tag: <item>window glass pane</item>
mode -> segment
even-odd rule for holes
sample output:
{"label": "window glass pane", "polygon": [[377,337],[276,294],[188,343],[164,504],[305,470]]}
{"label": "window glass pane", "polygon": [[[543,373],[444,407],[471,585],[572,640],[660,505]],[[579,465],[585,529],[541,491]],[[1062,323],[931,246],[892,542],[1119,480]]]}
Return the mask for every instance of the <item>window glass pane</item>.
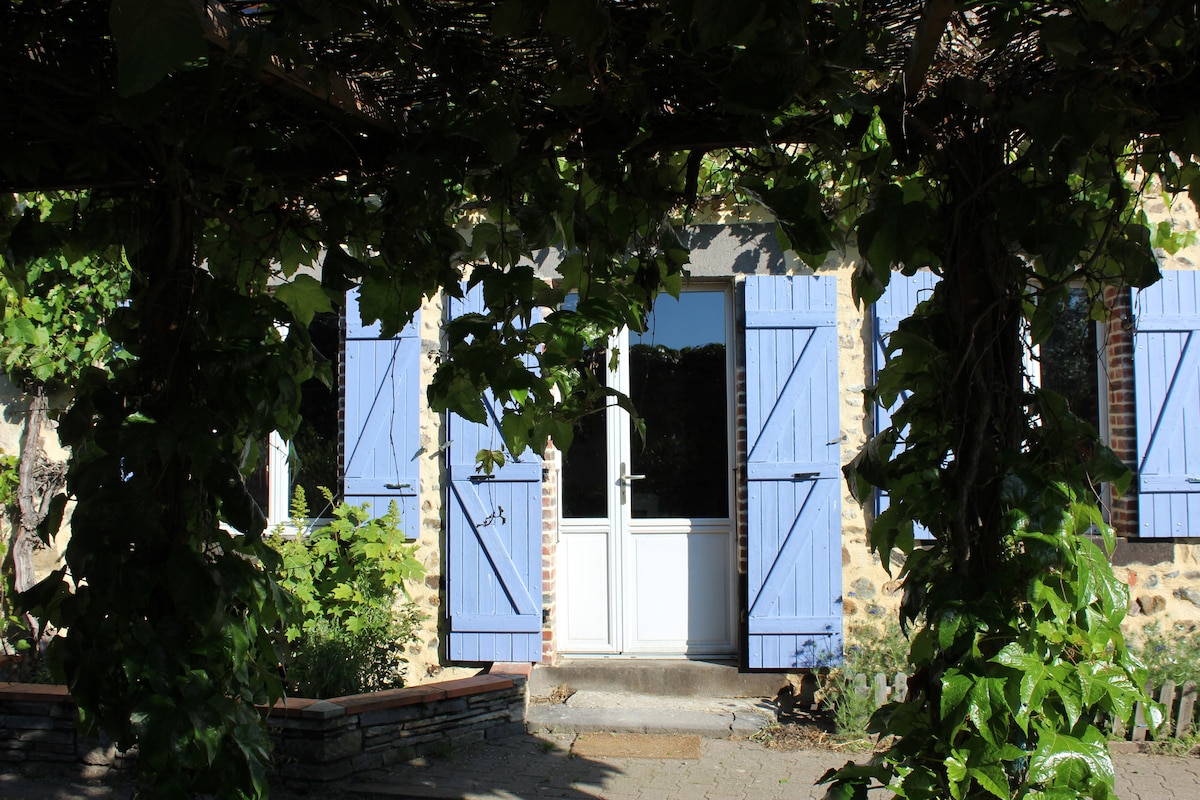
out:
{"label": "window glass pane", "polygon": [[633,433],[631,475],[642,476],[631,481],[631,511],[634,518],[728,518],[728,487],[726,319],[725,293],[720,291],[684,292],[678,301],[665,295],[659,297],[644,334],[630,334],[630,397],[646,423],[645,443]]}
{"label": "window glass pane", "polygon": [[246,488],[255,503],[264,514],[268,515],[269,503],[270,481],[269,453],[270,441],[265,439],[258,442],[257,468],[246,479]]}
{"label": "window glass pane", "polygon": [[1040,346],[1041,386],[1064,396],[1074,414],[1088,422],[1100,432],[1100,408],[1098,367],[1099,355],[1095,323],[1089,317],[1089,307],[1086,292],[1082,289],[1072,289],[1066,307],[1061,309],[1051,335]]}
{"label": "window glass pane", "polygon": [[328,512],[326,501],[320,491],[320,487],[328,488],[338,498],[341,493],[337,453],[338,431],[338,395],[336,388],[340,350],[339,316],[335,313],[322,313],[315,316],[309,329],[316,357],[329,362],[335,388],[327,387],[317,379],[310,379],[301,385],[301,424],[290,446],[288,455],[289,475],[289,494],[298,485],[303,488],[311,515],[320,516]]}

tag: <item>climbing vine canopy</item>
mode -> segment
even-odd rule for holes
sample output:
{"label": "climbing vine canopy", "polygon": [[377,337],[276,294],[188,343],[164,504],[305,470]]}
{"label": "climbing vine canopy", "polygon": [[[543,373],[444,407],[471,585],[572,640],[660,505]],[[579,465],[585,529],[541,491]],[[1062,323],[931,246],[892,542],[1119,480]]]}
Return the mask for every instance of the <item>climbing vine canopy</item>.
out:
{"label": "climbing vine canopy", "polygon": [[[715,204],[756,203],[775,214],[779,239],[812,267],[857,244],[856,296],[876,299],[893,269],[930,268],[944,277],[932,299],[891,341],[898,356],[880,379],[880,397],[912,396],[894,420],[912,431],[901,454],[894,427],[872,442],[849,470],[856,492],[887,488],[894,512],[872,534],[877,550],[912,549],[912,521],[924,523],[937,542],[906,561],[903,621],[915,626],[911,699],[877,720],[901,739],[863,772],[844,771],[835,790],[859,798],[874,777],[903,797],[1106,797],[1112,774],[1091,712],[1124,713],[1139,685],[1118,630],[1125,600],[1100,554],[1076,534],[1103,523],[1086,488],[1121,472],[1101,446],[1082,464],[1063,443],[1095,438],[1050,393],[1026,393],[1020,372],[1021,326],[1044,338],[1071,284],[1143,286],[1158,277],[1151,246],[1170,245],[1171,230],[1148,229],[1138,203],[1140,190],[1200,193],[1196,68],[1200,27],[1194,2],[742,2],[738,0],[208,0],[15,0],[0,10],[0,191],[68,200],[73,211],[35,219],[13,198],[3,204],[3,274],[15,286],[32,285],[39,263],[116,265],[129,302],[102,315],[124,357],[107,372],[81,369],[61,435],[74,448],[67,489],[77,501],[65,574],[52,575],[25,599],[70,633],[51,652],[86,717],[125,745],[136,743],[147,794],[264,792],[267,742],[253,705],[280,692],[270,640],[283,597],[252,559],[270,559],[244,480],[260,458],[256,444],[274,429],[288,437],[298,426],[299,382],[321,373],[303,324],[360,285],[362,316],[395,333],[428,295],[459,292],[465,268],[483,288],[487,313],[450,324],[430,403],[478,419],[485,386],[507,399],[504,430],[512,449],[569,442],[570,421],[603,391],[575,362],[598,332],[640,323],[657,293],[679,291],[688,257],[674,226]],[[6,305],[3,323],[38,340],[36,309],[22,299]],[[555,285],[539,279],[525,259],[550,246],[564,250]],[[566,292],[579,292],[578,306],[526,327],[534,306],[557,307]]]}

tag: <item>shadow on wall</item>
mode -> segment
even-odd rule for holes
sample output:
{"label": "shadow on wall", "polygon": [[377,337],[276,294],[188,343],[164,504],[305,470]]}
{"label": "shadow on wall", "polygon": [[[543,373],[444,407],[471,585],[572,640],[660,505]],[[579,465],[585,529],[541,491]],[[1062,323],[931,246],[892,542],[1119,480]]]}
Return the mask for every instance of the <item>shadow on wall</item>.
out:
{"label": "shadow on wall", "polygon": [[774,224],[735,224],[731,225],[701,225],[682,229],[680,238],[692,252],[689,270],[693,276],[740,274],[787,274],[787,263],[783,252],[774,236]]}

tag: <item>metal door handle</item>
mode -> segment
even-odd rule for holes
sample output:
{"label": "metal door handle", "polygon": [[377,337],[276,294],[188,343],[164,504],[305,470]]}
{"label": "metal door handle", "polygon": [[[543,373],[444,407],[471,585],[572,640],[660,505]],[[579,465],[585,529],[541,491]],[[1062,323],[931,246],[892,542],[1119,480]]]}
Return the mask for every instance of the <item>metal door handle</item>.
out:
{"label": "metal door handle", "polygon": [[793,479],[802,480],[806,480],[815,479],[820,477],[820,472],[799,472],[792,475]]}
{"label": "metal door handle", "polygon": [[629,474],[622,476],[621,480],[625,482],[631,482],[635,480],[642,480],[646,478],[646,475],[642,474]]}

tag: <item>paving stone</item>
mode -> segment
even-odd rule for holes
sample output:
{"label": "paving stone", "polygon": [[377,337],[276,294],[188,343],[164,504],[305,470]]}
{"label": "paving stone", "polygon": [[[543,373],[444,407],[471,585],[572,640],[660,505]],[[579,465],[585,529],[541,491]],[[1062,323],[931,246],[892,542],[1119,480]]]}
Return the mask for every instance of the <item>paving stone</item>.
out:
{"label": "paving stone", "polygon": [[[552,798],[627,800],[815,800],[824,797],[824,788],[812,785],[828,768],[842,765],[848,759],[845,753],[823,750],[779,751],[745,740],[703,739],[699,760],[604,757],[568,757],[574,735],[517,736],[475,743],[442,757],[431,755],[374,769],[369,776],[348,777],[320,790],[319,798],[381,798],[497,800]],[[1200,797],[1200,759],[1115,752],[1116,794],[1125,800],[1195,800]],[[0,797],[33,800],[69,800],[73,798],[129,798],[130,786],[104,786],[71,780],[45,781],[20,775],[18,765],[0,765]],[[278,800],[310,800],[314,795],[279,787],[271,795]]]}

